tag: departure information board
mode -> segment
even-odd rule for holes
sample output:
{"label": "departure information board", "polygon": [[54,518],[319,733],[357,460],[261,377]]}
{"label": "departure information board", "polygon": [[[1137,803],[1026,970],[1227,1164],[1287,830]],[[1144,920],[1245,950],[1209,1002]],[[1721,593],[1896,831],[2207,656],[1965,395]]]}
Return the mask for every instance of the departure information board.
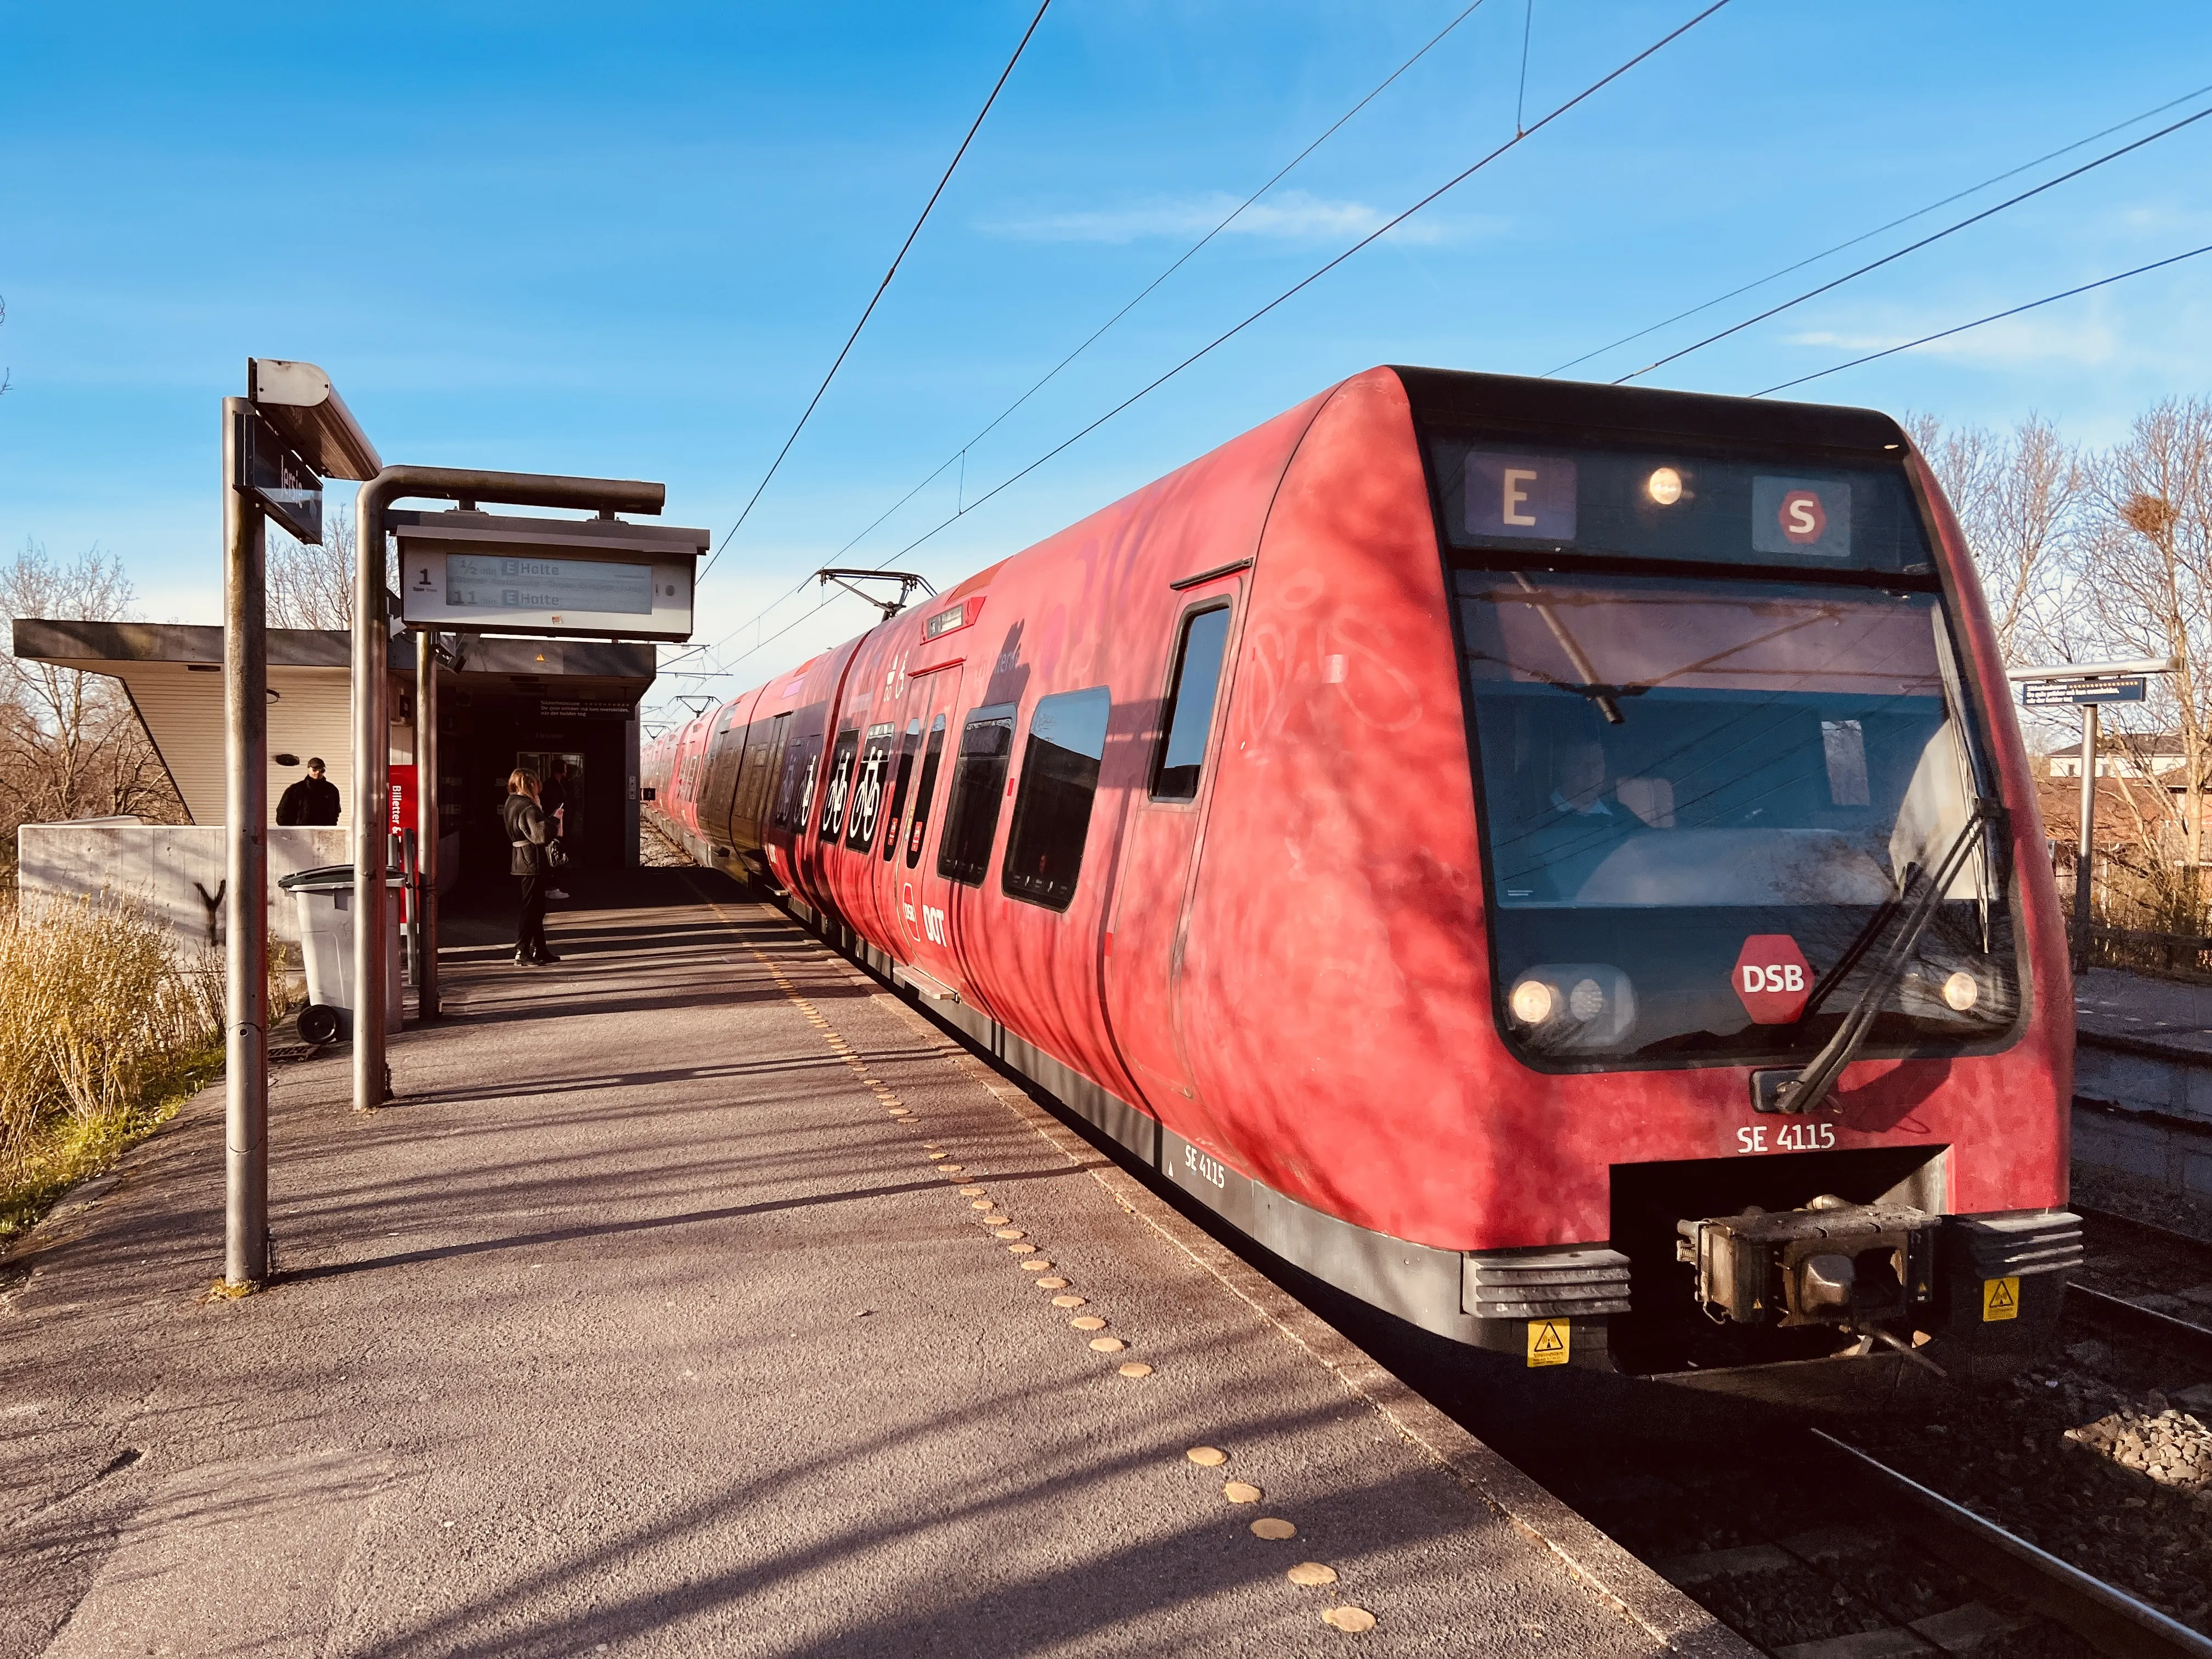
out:
{"label": "departure information board", "polygon": [[408,626],[443,631],[681,641],[691,637],[696,564],[711,540],[709,532],[604,520],[526,520],[462,510],[432,513],[391,511],[386,520],[398,543],[402,616]]}
{"label": "departure information board", "polygon": [[459,609],[649,615],[653,609],[653,574],[649,566],[586,560],[493,556],[449,552],[445,560],[447,604]]}

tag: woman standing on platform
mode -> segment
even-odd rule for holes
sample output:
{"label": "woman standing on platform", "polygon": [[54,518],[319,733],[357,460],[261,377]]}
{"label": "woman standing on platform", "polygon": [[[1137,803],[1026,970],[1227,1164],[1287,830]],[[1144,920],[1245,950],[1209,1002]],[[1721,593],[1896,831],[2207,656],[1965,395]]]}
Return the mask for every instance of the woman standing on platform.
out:
{"label": "woman standing on platform", "polygon": [[539,801],[539,779],[529,769],[518,769],[511,773],[502,817],[511,851],[510,870],[520,880],[521,902],[514,961],[519,964],[548,964],[558,960],[547,946],[544,928],[546,898],[545,847],[551,835]]}

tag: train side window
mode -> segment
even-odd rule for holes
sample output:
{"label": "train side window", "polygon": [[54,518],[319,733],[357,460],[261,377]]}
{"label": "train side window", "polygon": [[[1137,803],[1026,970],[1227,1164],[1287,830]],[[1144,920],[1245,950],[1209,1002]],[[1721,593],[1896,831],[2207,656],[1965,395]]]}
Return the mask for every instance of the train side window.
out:
{"label": "train side window", "polygon": [[946,826],[940,838],[937,872],[942,877],[969,885],[980,885],[983,880],[1000,816],[1009,761],[1016,710],[1012,705],[998,705],[972,710],[964,722],[948,799]]}
{"label": "train side window", "polygon": [[852,792],[845,838],[846,849],[865,854],[870,850],[884,799],[886,780],[895,725],[887,722],[871,726],[866,731]]}
{"label": "train side window", "polygon": [[826,777],[818,833],[824,842],[836,839],[850,794],[852,766],[859,746],[859,732],[848,727],[838,735],[830,768]]}
{"label": "train side window", "polygon": [[940,765],[947,722],[945,714],[936,715],[930,728],[916,794],[913,820],[908,833],[905,861],[907,868],[915,868],[920,860]]}
{"label": "train side window", "polygon": [[1098,687],[1042,698],[1032,714],[1002,875],[1002,887],[1008,896],[1063,911],[1073,901],[1083,859],[1110,711],[1110,693]]}
{"label": "train side window", "polygon": [[815,734],[788,751],[774,821],[776,828],[787,829],[796,836],[804,830],[813,799],[823,743],[822,736]]}
{"label": "train side window", "polygon": [[902,738],[893,781],[883,843],[883,860],[888,863],[896,855],[900,842],[900,828],[912,781],[914,764],[921,742],[921,724],[918,718],[909,721]]}
{"label": "train side window", "polygon": [[1185,619],[1150,793],[1152,799],[1194,799],[1197,793],[1216,702],[1231,616],[1230,607],[1224,605],[1190,613]]}

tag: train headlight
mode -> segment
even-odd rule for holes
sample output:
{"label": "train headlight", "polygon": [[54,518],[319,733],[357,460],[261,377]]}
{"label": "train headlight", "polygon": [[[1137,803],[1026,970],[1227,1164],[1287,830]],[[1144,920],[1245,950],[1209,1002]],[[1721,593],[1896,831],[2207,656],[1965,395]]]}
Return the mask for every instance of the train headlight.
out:
{"label": "train headlight", "polygon": [[1632,1028],[1636,1016],[1636,994],[1626,974],[1608,963],[1542,963],[1518,975],[1506,998],[1506,1011],[1519,1040],[1543,1052],[1617,1048]]}
{"label": "train headlight", "polygon": [[1660,466],[1648,477],[1645,485],[1645,493],[1653,502],[1662,507],[1672,506],[1680,500],[1684,493],[1683,480],[1679,471],[1671,466]]}
{"label": "train headlight", "polygon": [[1509,1008],[1515,1019],[1526,1025],[1539,1026],[1549,1020],[1559,1004],[1559,997],[1552,987],[1540,980],[1530,978],[1522,980],[1514,987],[1509,999]]}
{"label": "train headlight", "polygon": [[1944,1001],[1955,1012],[1965,1013],[1972,1010],[1979,1000],[1981,988],[1978,981],[1971,974],[1962,970],[1952,973],[1943,982],[1941,994]]}

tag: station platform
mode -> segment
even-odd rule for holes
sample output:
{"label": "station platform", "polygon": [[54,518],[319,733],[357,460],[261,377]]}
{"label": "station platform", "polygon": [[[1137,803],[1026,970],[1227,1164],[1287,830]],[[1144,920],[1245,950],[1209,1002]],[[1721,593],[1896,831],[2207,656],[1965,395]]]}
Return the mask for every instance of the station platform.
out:
{"label": "station platform", "polygon": [[284,1655],[1747,1655],[1754,1650],[1424,1401],[923,1016],[775,912],[706,872],[651,869],[607,878],[550,919],[557,967],[513,966],[491,913],[449,929],[447,1019],[393,1039],[394,1103],[352,1113],[342,1053],[278,1067],[272,1098],[273,1284],[237,1301],[210,1294],[222,1262],[222,1091],[212,1089],[105,1178],[77,1191],[0,1266],[0,1656]]}

